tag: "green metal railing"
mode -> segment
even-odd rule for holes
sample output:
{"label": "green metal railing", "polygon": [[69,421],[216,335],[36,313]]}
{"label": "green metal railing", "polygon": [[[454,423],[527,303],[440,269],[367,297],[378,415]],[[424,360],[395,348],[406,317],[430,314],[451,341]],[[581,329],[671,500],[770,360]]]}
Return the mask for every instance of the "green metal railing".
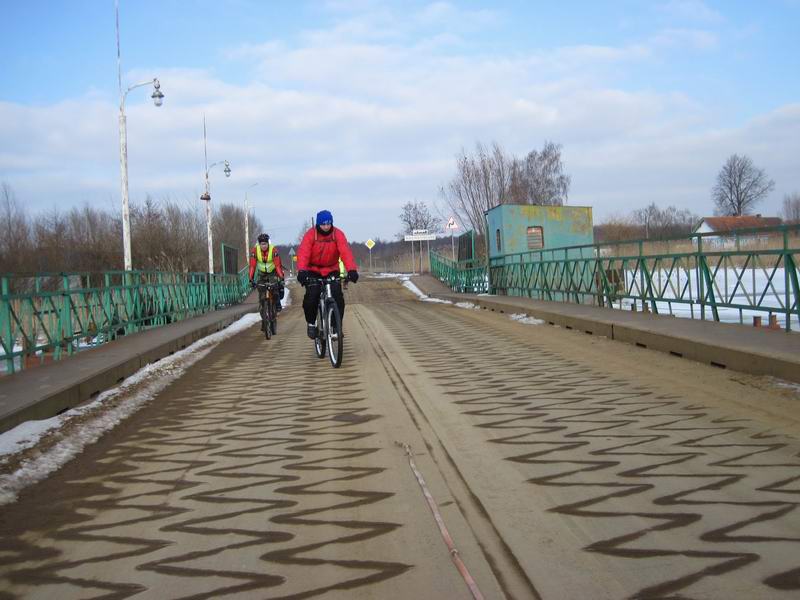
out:
{"label": "green metal railing", "polygon": [[454,261],[432,251],[430,255],[430,265],[432,275],[442,281],[455,291],[465,293],[485,293],[489,290],[486,266],[475,266],[476,262],[472,260]]}
{"label": "green metal railing", "polygon": [[[489,274],[482,275],[493,293],[530,297],[543,300],[575,302],[618,308],[636,308],[694,318],[744,322],[746,316],[754,315],[775,316],[786,331],[797,329],[800,322],[800,286],[798,282],[800,259],[800,225],[735,231],[723,237],[712,233],[665,240],[645,240],[566,247],[507,255],[490,259]],[[453,289],[459,291],[478,291],[474,283],[482,278],[474,269],[465,269],[441,256],[431,256],[432,272]],[[465,282],[473,282],[473,290],[469,290]]]}
{"label": "green metal railing", "polygon": [[176,322],[208,311],[240,303],[250,291],[246,268],[237,274],[175,273],[151,271],[115,271],[99,273],[40,273],[32,275],[10,274],[0,275],[0,350],[6,373],[13,373],[31,362],[56,360],[85,348],[102,344],[123,335]]}

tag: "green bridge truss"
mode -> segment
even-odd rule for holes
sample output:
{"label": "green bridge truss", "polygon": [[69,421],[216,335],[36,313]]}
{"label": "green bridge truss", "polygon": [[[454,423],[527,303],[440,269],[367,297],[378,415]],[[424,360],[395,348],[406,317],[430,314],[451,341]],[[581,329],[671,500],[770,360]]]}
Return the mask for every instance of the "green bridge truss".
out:
{"label": "green bridge truss", "polygon": [[432,274],[457,292],[498,294],[529,297],[541,300],[572,302],[618,308],[640,309],[695,318],[743,322],[747,315],[776,316],[786,330],[797,329],[800,321],[800,286],[798,282],[798,265],[800,261],[800,225],[741,230],[722,236],[718,234],[695,234],[688,237],[663,240],[640,240],[558,248],[492,257],[487,268],[469,261],[455,262],[435,253],[430,256]]}
{"label": "green bridge truss", "polygon": [[8,374],[24,367],[32,361],[56,360],[85,348],[100,345],[123,335],[176,322],[202,313],[240,303],[250,291],[246,267],[237,274],[177,273],[150,271],[117,271],[98,273],[39,273],[32,275],[0,274],[0,357]]}

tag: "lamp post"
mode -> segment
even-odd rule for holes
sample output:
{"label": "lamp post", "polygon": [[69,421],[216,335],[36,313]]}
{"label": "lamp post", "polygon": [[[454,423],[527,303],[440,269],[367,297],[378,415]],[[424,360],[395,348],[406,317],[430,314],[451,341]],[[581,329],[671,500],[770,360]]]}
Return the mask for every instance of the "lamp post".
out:
{"label": "lamp post", "polygon": [[115,2],[116,12],[116,33],[118,68],[118,78],[120,98],[119,118],[120,152],[121,181],[124,259],[124,269],[129,272],[132,268],[132,261],[130,231],[130,218],[128,188],[127,143],[127,135],[125,110],[125,103],[128,93],[136,88],[152,84],[154,90],[151,96],[156,107],[160,107],[163,103],[164,94],[160,91],[160,83],[157,78],[130,86],[124,92],[121,75],[121,58],[119,28],[119,0]]}
{"label": "lamp post", "polygon": [[249,214],[248,195],[248,191],[259,184],[256,182],[249,186],[246,190],[245,194],[244,211],[245,245],[245,264],[248,260],[249,244]]}
{"label": "lamp post", "polygon": [[226,177],[230,177],[231,173],[230,162],[225,160],[212,163],[209,167],[207,159],[206,126],[205,115],[203,123],[204,139],[205,175],[205,190],[199,199],[206,202],[207,230],[208,248],[209,274],[213,275],[214,271],[213,252],[212,223],[211,198],[210,194],[209,173],[213,167],[220,164],[224,164],[223,171]]}

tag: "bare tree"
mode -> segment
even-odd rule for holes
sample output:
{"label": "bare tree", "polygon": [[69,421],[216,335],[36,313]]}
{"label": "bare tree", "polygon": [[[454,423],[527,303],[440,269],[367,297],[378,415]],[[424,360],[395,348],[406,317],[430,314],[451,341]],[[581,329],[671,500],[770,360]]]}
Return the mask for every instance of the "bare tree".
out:
{"label": "bare tree", "polygon": [[784,196],[782,207],[781,214],[785,222],[791,224],[800,224],[800,193],[796,192]]}
{"label": "bare tree", "polygon": [[296,237],[295,243],[298,247],[302,241],[302,240],[306,233],[312,225],[311,220],[307,220],[309,221],[304,221],[301,225]]}
{"label": "bare tree", "polygon": [[546,141],[541,151],[532,150],[526,157],[522,164],[522,169],[515,169],[514,173],[522,178],[521,182],[513,184],[515,188],[519,186],[525,193],[525,203],[535,205],[563,205],[567,200],[572,177],[565,174],[561,154],[561,145]]}
{"label": "bare tree", "polygon": [[774,181],[768,178],[766,172],[762,169],[755,167],[751,159],[745,155],[732,154],[727,160],[718,174],[716,183],[712,191],[712,197],[717,213],[722,215],[739,216],[750,213],[756,204],[764,199],[774,187]]}
{"label": "bare tree", "polygon": [[440,194],[450,209],[462,223],[468,223],[482,237],[484,233],[484,212],[496,206],[506,203],[546,205],[561,205],[567,200],[571,179],[565,174],[561,154],[561,146],[547,141],[541,151],[533,150],[522,160],[506,153],[496,142],[489,149],[479,142],[473,155],[468,155],[463,149],[456,159],[456,173],[449,183],[440,189]]}
{"label": "bare tree", "polygon": [[430,230],[438,228],[439,222],[438,218],[432,215],[427,205],[421,201],[408,202],[402,207],[402,211],[399,217],[402,225],[402,229],[397,237],[401,237],[405,234],[411,234],[414,230],[423,229]]}
{"label": "bare tree", "polygon": [[11,186],[4,181],[0,186],[0,272],[6,272],[18,270],[26,270],[30,269],[29,260],[32,252],[29,221],[23,206],[18,202]]}
{"label": "bare tree", "polygon": [[440,188],[440,195],[462,223],[468,223],[482,236],[484,232],[484,212],[509,200],[508,195],[510,188],[511,169],[514,159],[508,156],[497,143],[493,143],[491,149],[487,149],[483,144],[477,142],[475,153],[469,156],[463,149],[456,159],[456,174],[447,185]]}

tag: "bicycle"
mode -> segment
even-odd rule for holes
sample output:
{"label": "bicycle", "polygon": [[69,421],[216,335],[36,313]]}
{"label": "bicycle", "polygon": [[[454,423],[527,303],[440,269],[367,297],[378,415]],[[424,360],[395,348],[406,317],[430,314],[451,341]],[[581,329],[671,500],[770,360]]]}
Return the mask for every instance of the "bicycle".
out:
{"label": "bicycle", "polygon": [[306,282],[306,286],[317,284],[322,285],[316,317],[317,336],[314,340],[315,351],[318,358],[324,358],[327,352],[332,367],[338,368],[342,365],[343,351],[342,318],[337,305],[331,291],[331,284],[340,279],[338,272],[324,277],[318,277],[310,276]]}
{"label": "bicycle", "polygon": [[274,283],[258,282],[257,285],[259,292],[259,311],[262,321],[262,329],[267,340],[277,333],[277,315],[275,306],[278,296],[279,283]]}

